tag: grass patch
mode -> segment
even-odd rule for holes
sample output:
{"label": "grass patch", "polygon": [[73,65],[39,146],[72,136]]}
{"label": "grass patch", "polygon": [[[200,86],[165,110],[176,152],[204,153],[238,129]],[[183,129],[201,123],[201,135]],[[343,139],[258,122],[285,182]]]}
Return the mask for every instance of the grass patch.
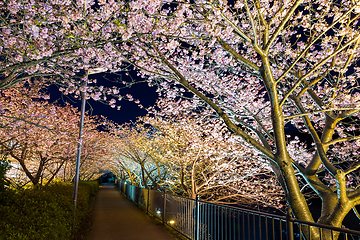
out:
{"label": "grass patch", "polygon": [[[67,240],[72,239],[73,215],[73,185],[66,183],[57,183],[40,189],[26,189],[18,191],[13,191],[9,190],[1,193],[0,198],[0,240],[30,239],[43,240],[53,239],[60,240]],[[88,233],[91,226],[91,214],[94,198],[98,189],[98,184],[95,180],[94,182],[80,182],[78,191],[76,220],[74,225],[75,227],[75,239],[86,239]]]}

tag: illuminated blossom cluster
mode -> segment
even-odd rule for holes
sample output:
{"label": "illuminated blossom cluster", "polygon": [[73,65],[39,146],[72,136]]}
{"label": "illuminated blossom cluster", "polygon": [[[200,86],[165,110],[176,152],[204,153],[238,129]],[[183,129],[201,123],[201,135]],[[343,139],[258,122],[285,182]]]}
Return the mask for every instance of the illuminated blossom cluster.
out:
{"label": "illuminated blossom cluster", "polygon": [[[49,183],[56,178],[67,181],[71,181],[74,171],[77,148],[79,129],[78,125],[80,118],[80,114],[75,108],[68,105],[62,107],[51,104],[45,100],[49,96],[38,93],[36,88],[22,87],[14,87],[7,90],[3,90],[0,102],[1,110],[0,116],[1,126],[1,140],[2,154],[7,154],[15,165],[19,165],[19,170],[18,179],[12,179],[19,184],[25,184],[30,181],[34,185],[40,185]],[[86,116],[83,137],[83,141],[81,179],[88,179],[95,175],[104,163],[102,162],[106,157],[106,153],[103,147],[106,137],[106,133],[100,133],[97,129],[97,121]]]}

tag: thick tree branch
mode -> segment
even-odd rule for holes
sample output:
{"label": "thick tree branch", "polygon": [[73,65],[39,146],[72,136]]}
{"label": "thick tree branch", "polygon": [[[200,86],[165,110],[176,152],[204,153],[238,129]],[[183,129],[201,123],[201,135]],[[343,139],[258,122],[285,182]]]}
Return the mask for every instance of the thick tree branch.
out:
{"label": "thick tree branch", "polygon": [[[335,177],[337,175],[338,169],[332,165],[326,155],[326,151],[324,150],[322,142],[319,137],[316,131],[316,130],[312,124],[309,117],[306,114],[304,117],[303,115],[304,122],[311,135],[316,146],[317,151],[317,155],[320,157],[321,161],[329,172]],[[300,112],[304,113],[305,111],[301,104],[300,100],[295,97],[291,98],[293,99]],[[317,168],[318,163],[314,163],[314,159],[309,165],[307,168],[312,169]],[[317,165],[314,168],[313,165]]]}
{"label": "thick tree branch", "polygon": [[257,71],[258,73],[260,69],[256,64],[249,60],[245,58],[238,53],[232,48],[224,41],[219,37],[217,37],[218,42],[220,43],[223,48],[227,51],[237,60],[238,60],[247,66],[251,69]]}
{"label": "thick tree branch", "polygon": [[355,140],[360,139],[360,136],[355,136],[351,137],[341,138],[336,139],[323,143],[324,147],[327,147],[337,143],[344,142],[352,141]]}
{"label": "thick tree branch", "polygon": [[177,82],[178,81],[181,84],[187,89],[193,93],[210,106],[219,116],[219,117],[223,119],[225,123],[229,128],[230,129],[243,138],[244,140],[252,145],[266,156],[272,161],[274,161],[275,157],[271,151],[267,149],[243,131],[232,122],[224,111],[212,101],[207,97],[200,92],[195,88],[189,84],[185,78],[164,56],[163,57],[157,48],[153,44],[153,46],[158,53],[163,62],[171,69],[178,78]]}

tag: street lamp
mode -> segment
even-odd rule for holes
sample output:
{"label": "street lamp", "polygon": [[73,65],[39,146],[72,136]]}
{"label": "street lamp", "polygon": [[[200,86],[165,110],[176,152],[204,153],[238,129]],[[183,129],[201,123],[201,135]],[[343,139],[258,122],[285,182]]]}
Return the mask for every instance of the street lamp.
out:
{"label": "street lamp", "polygon": [[[80,159],[81,157],[82,137],[83,125],[84,121],[85,107],[86,101],[84,92],[82,92],[81,95],[82,100],[81,111],[81,116],[79,134],[79,140],[77,153],[76,164],[75,172],[74,185],[73,199],[74,209],[74,220],[75,222],[75,217],[77,201],[78,186],[79,178]],[[80,72],[80,77],[84,77],[85,75],[89,75],[98,73],[105,72],[109,69],[106,68],[96,68]],[[87,83],[85,83],[85,86],[87,86]]]}

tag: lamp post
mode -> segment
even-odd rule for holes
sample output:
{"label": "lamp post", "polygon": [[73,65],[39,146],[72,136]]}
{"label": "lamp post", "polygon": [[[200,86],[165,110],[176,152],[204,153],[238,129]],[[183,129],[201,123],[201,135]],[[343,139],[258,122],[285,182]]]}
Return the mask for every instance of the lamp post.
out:
{"label": "lamp post", "polygon": [[74,206],[74,218],[75,220],[75,216],[77,201],[78,185],[79,179],[79,175],[80,161],[81,155],[82,139],[82,135],[84,119],[85,109],[86,100],[85,98],[85,94],[82,92],[81,96],[82,98],[81,115],[80,124],[78,148],[77,152],[76,165],[75,171],[74,186],[73,200]]}
{"label": "lamp post", "polygon": [[[81,156],[82,138],[83,126],[84,122],[85,108],[86,103],[85,94],[83,91],[81,94],[82,101],[81,110],[81,116],[79,129],[78,148],[77,153],[76,164],[74,182],[73,200],[74,208],[73,229],[73,238],[75,234],[75,228],[76,212],[77,202],[78,188],[79,176],[80,162]],[[80,77],[84,77],[86,75],[94,74],[104,72],[108,71],[107,70],[106,68],[93,68],[95,69],[88,70],[84,70],[80,71]],[[86,88],[87,84],[85,81],[85,86]]]}
{"label": "lamp post", "polygon": [[[79,134],[79,140],[77,153],[76,164],[75,174],[74,183],[73,199],[74,209],[74,220],[75,222],[75,217],[77,201],[78,186],[79,178],[80,161],[81,157],[82,137],[83,125],[84,121],[85,109],[86,100],[84,91],[81,94],[82,101],[81,110],[81,116]],[[96,68],[85,71],[85,70],[80,71],[80,77],[84,77],[84,76],[98,73],[105,72],[109,69],[106,68]],[[85,86],[86,88],[87,84],[85,81]]]}
{"label": "lamp post", "polygon": [[77,153],[76,164],[74,182],[73,200],[74,208],[73,220],[72,233],[72,238],[76,237],[75,236],[75,232],[76,214],[77,202],[78,186],[79,178],[80,160],[81,156],[82,138],[83,125],[84,121],[85,109],[86,100],[84,91],[81,94],[82,101],[81,112],[81,116],[79,129],[78,148]]}

